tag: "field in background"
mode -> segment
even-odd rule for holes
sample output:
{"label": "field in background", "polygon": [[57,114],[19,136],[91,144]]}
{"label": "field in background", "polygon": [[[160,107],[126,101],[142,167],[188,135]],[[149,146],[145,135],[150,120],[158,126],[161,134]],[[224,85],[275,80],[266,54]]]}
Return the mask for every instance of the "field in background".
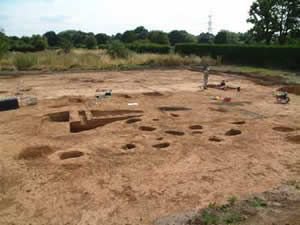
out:
{"label": "field in background", "polygon": [[0,71],[20,71],[29,70],[52,71],[61,71],[73,69],[85,70],[122,69],[126,69],[151,66],[149,67],[162,66],[179,66],[197,64],[201,63],[201,58],[196,56],[181,56],[177,54],[142,54],[132,53],[126,58],[113,58],[104,50],[94,50],[74,49],[69,54],[65,54],[58,50],[50,50],[33,53],[10,53],[0,60]]}

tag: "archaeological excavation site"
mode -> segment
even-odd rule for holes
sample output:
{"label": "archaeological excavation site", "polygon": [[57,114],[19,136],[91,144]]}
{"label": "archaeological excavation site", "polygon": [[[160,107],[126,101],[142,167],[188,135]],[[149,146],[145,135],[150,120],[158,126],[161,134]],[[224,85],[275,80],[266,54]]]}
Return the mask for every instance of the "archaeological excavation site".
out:
{"label": "archaeological excavation site", "polygon": [[[20,105],[0,112],[0,224],[7,225],[202,225],[210,224],[281,225],[285,224],[300,225],[300,215],[300,86],[258,81],[254,78],[228,73],[211,73],[208,90],[201,90],[202,73],[185,69],[152,69],[117,72],[54,73],[36,75],[0,76],[0,96],[17,96]],[[278,91],[289,92],[290,104],[278,104],[273,94]],[[226,79],[229,85],[241,89],[219,89],[217,84]],[[35,101],[28,104],[23,100],[27,96],[35,96]]]}

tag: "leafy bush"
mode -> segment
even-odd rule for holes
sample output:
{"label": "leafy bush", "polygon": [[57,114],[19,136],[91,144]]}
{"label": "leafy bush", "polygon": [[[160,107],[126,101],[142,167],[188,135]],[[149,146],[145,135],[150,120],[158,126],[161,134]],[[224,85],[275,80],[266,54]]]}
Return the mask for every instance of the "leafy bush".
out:
{"label": "leafy bush", "polygon": [[92,49],[96,48],[97,44],[97,42],[96,38],[92,35],[91,35],[87,37],[86,42],[86,46],[88,49]]}
{"label": "leafy bush", "polygon": [[173,46],[178,43],[191,43],[196,42],[196,38],[194,36],[183,30],[172,30],[168,35],[171,45]]}
{"label": "leafy bush", "polygon": [[216,59],[220,55],[222,58],[223,62],[228,63],[240,64],[244,65],[267,66],[281,67],[285,67],[293,69],[300,68],[300,46],[276,46],[254,45],[212,45],[190,44],[178,44],[175,48],[175,52],[180,54],[189,55],[207,56],[211,56]]}
{"label": "leafy bush", "polygon": [[0,60],[8,50],[8,45],[6,41],[1,39],[0,37]]}
{"label": "leafy bush", "polygon": [[129,49],[138,53],[153,53],[166,54],[170,53],[171,47],[168,45],[163,45],[148,43],[143,44],[141,43],[133,43],[135,44],[130,44],[126,45]]}
{"label": "leafy bush", "polygon": [[10,47],[10,51],[25,52],[34,52],[35,50],[34,46],[31,44],[26,43],[22,41],[17,41],[13,43]]}
{"label": "leafy bush", "polygon": [[130,53],[129,49],[122,43],[119,41],[112,41],[109,46],[107,51],[109,55],[113,58],[128,58],[128,57]]}
{"label": "leafy bush", "polygon": [[31,39],[33,40],[31,40],[32,46],[33,46],[35,51],[41,51],[45,50],[48,46],[47,39],[42,37],[39,35],[33,35]]}
{"label": "leafy bush", "polygon": [[168,36],[165,32],[159,31],[152,31],[148,33],[148,38],[152,43],[161,44],[165,44],[169,45],[170,44]]}
{"label": "leafy bush", "polygon": [[36,65],[38,61],[36,56],[32,54],[17,54],[16,56],[15,54],[14,63],[15,67],[19,70],[27,70],[31,68],[35,65]]}
{"label": "leafy bush", "polygon": [[73,46],[72,42],[67,39],[61,39],[61,44],[60,42],[61,47],[63,50],[65,54],[71,53],[70,52],[73,47]]}

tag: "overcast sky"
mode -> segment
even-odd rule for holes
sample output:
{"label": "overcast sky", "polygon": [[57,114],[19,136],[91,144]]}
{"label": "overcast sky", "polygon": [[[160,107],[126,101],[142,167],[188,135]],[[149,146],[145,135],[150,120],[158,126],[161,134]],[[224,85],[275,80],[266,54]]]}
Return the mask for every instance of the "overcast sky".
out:
{"label": "overcast sky", "polygon": [[184,30],[196,35],[207,31],[208,27],[208,15],[213,14],[213,34],[222,29],[238,32],[243,32],[249,30],[249,24],[246,23],[250,6],[253,0],[166,0],[0,0],[0,28],[3,28],[8,35],[15,35],[19,36],[37,34],[42,34],[50,30],[58,32],[69,29],[81,30],[88,32],[113,34],[134,28],[141,25],[145,26],[148,30],[162,30],[168,32],[175,29]]}

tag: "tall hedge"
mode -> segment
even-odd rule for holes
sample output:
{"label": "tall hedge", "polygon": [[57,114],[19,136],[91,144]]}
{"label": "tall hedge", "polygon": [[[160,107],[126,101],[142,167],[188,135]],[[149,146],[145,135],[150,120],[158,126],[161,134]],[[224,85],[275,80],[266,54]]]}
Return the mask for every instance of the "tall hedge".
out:
{"label": "tall hedge", "polygon": [[164,45],[148,43],[135,43],[131,44],[127,44],[126,46],[131,50],[138,53],[152,53],[167,54],[170,52],[171,48],[169,45]]}
{"label": "tall hedge", "polygon": [[214,58],[218,56],[222,57],[224,63],[228,63],[248,65],[282,67],[294,69],[300,69],[300,46],[268,46],[256,45],[252,46],[248,45],[212,45],[190,44],[177,44],[175,47],[175,52],[180,54],[191,55],[191,54],[201,56],[210,56]]}

